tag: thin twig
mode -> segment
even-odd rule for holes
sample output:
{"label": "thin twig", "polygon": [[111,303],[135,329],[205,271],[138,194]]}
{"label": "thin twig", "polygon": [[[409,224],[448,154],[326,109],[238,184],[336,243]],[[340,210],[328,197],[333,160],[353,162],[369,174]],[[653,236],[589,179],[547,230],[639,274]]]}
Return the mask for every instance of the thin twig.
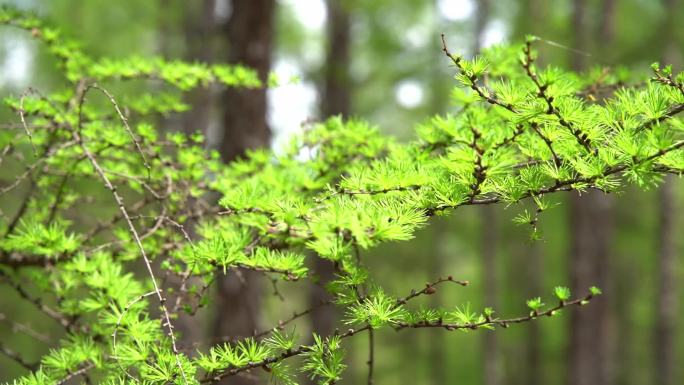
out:
{"label": "thin twig", "polygon": [[[159,287],[150,261],[142,244],[140,237],[127,212],[123,198],[119,195],[116,188],[111,182],[104,171],[86,145],[81,136],[79,131],[72,130],[72,135],[74,139],[80,146],[88,159],[102,180],[105,186],[112,194],[135,242],[143,259],[146,269],[161,307],[164,319],[164,325],[168,330],[168,335],[171,341],[172,349],[176,359],[176,363],[186,385],[188,384],[185,372],[180,361],[173,324],[172,324],[169,312],[165,304],[166,300]],[[80,96],[79,106],[82,106],[84,100],[88,90],[94,88],[102,90],[100,87],[86,87]],[[81,125],[81,109],[79,107],[79,128]]]}

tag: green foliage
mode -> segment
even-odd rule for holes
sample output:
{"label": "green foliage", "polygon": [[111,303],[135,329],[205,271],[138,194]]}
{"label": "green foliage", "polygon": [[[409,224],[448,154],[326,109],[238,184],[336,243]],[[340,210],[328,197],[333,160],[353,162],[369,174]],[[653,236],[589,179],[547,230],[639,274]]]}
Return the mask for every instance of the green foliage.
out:
{"label": "green foliage", "polygon": [[340,380],[342,372],[346,366],[343,362],[344,352],[341,346],[341,341],[339,336],[333,336],[324,340],[319,336],[314,334],[314,343],[306,353],[304,353],[305,361],[303,369],[309,372],[312,379],[317,379],[319,384],[324,385],[335,383]]}
{"label": "green foliage", "polygon": [[376,329],[389,325],[396,324],[402,319],[405,311],[402,306],[397,306],[396,300],[388,296],[383,291],[379,290],[357,304],[352,306],[348,310],[348,314],[349,318],[346,323],[355,324],[362,324],[367,323],[371,328]]}
{"label": "green foliage", "polygon": [[527,300],[527,305],[533,312],[537,312],[538,311],[545,305],[542,301],[540,297],[538,297],[531,299]]}
{"label": "green foliage", "polygon": [[569,300],[571,296],[571,292],[569,288],[561,286],[557,286],[554,290],[554,293],[557,298],[561,301],[565,301]]}
{"label": "green foliage", "polygon": [[[373,274],[362,265],[362,252],[383,243],[409,240],[436,215],[446,214],[466,205],[534,203],[535,211],[521,214],[514,221],[532,225],[535,235],[538,217],[552,206],[545,197],[556,192],[598,190],[614,193],[630,182],[646,189],[657,184],[665,173],[681,173],[684,168],[684,123],[676,115],[684,110],[683,77],[655,64],[653,81],[632,86],[622,83],[625,76],[586,76],[555,68],[537,69],[531,39],[521,47],[494,47],[471,61],[447,53],[458,71],[454,98],[458,113],[430,118],[417,128],[418,139],[399,144],[362,121],[335,118],[308,126],[281,154],[259,149],[226,166],[216,152],[204,149],[201,135],[156,132],[153,126],[158,115],[185,109],[176,93],[159,92],[118,98],[94,82],[113,83],[130,79],[164,82],[181,91],[213,83],[243,87],[263,87],[253,71],[240,67],[212,66],[136,58],[91,58],[42,21],[3,7],[0,23],[30,31],[57,59],[68,86],[46,96],[35,90],[5,100],[24,123],[0,135],[1,154],[14,181],[0,189],[0,197],[22,201],[18,209],[0,218],[0,278],[63,327],[67,336],[14,384],[61,383],[88,372],[105,384],[207,384],[257,368],[268,370],[274,383],[293,384],[297,372],[284,362],[293,356],[304,356],[303,370],[322,384],[337,383],[345,369],[342,340],[380,328],[461,330],[492,329],[556,314],[564,307],[586,303],[602,291],[592,286],[587,296],[571,299],[569,288],[555,287],[558,306],[546,308],[540,297],[526,301],[531,313],[515,318],[499,318],[491,307],[477,312],[468,303],[442,308],[413,309],[407,302],[434,293],[437,284],[458,283],[449,276],[399,298],[374,285]],[[213,346],[194,355],[178,349],[173,323],[182,310],[191,316],[207,304],[206,294],[216,273],[235,274],[238,269],[259,271],[275,280],[312,280],[306,258],[321,258],[335,267],[336,279],[327,286],[352,329],[329,336],[313,335],[314,343],[300,345],[299,337],[282,325],[253,337]],[[114,209],[90,213],[90,200],[106,202]],[[133,261],[142,261],[148,275],[133,275]],[[164,274],[181,282],[177,287],[156,277]],[[78,222],[72,218],[75,212],[88,213]],[[599,90],[612,92],[599,101]]]}
{"label": "green foliage", "polygon": [[72,253],[78,250],[80,244],[77,236],[72,233],[68,233],[66,223],[59,221],[55,221],[46,225],[41,223],[28,223],[22,221],[17,228],[16,232],[8,236],[0,241],[0,248],[6,252],[10,252],[14,251],[29,254],[55,258],[64,253]]}

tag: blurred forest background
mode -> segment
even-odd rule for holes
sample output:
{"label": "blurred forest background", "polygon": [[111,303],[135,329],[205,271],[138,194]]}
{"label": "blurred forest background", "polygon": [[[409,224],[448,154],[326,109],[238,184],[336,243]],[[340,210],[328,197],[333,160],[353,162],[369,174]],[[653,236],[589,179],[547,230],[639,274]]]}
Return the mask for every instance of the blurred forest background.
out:
{"label": "blurred forest background", "polygon": [[[10,3],[48,18],[93,54],[120,57],[138,55],[215,62],[239,62],[256,68],[264,77],[271,70],[286,82],[270,90],[243,91],[208,88],[194,91],[185,100],[191,108],[183,115],[159,117],[159,130],[202,131],[228,162],[250,147],[271,145],[276,149],[305,122],[338,114],[366,119],[402,141],[413,136],[413,128],[433,115],[458,112],[451,100],[454,70],[442,53],[439,33],[445,33],[451,51],[470,56],[492,44],[521,42],[528,33],[548,41],[539,45],[542,63],[598,72],[616,64],[645,74],[653,61],[668,63],[681,72],[684,59],[684,0],[335,0],[17,0]],[[474,309],[492,305],[501,315],[525,312],[525,299],[551,293],[556,284],[582,289],[595,284],[606,294],[583,309],[569,310],[561,317],[492,332],[450,333],[438,329],[376,335],[376,384],[590,385],[645,384],[671,385],[684,383],[684,338],[680,325],[684,316],[682,274],[684,187],[680,179],[672,178],[657,190],[640,192],[627,186],[619,197],[589,193],[580,200],[569,194],[553,198],[562,204],[540,217],[541,241],[530,242],[530,227],[513,225],[512,219],[523,207],[463,208],[448,217],[435,219],[414,241],[383,246],[364,257],[375,279],[399,294],[441,275],[471,281],[467,288],[441,290],[425,300],[444,306],[470,301]],[[207,344],[217,335],[243,334],[273,323],[324,298],[319,289],[286,284],[279,288],[285,299],[274,296],[271,284],[251,275],[249,293],[230,278],[220,281],[207,313],[183,322],[186,339]],[[42,47],[20,32],[4,28],[0,30],[0,90],[2,95],[19,94],[29,85],[47,91],[60,81]],[[21,314],[28,324],[51,332],[39,338],[59,339],[60,333],[28,306],[21,305],[12,289],[0,281],[0,341],[21,340],[24,333],[6,320],[5,314]],[[349,369],[342,384],[365,383],[367,342],[357,338],[348,344]],[[337,313],[321,308],[297,325],[303,336],[311,328],[326,333],[339,326]],[[23,373],[23,368],[0,354],[0,381],[8,381]],[[46,347],[25,343],[26,354],[38,359]],[[5,107],[0,112],[3,123],[19,121]],[[259,383],[258,379],[244,379],[228,383]]]}

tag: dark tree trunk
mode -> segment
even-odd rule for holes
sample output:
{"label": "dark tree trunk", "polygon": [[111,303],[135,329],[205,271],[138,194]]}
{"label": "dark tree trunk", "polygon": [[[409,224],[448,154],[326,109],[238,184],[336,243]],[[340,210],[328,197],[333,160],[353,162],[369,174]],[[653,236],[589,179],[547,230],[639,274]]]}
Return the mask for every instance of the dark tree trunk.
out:
{"label": "dark tree trunk", "polygon": [[[274,25],[275,0],[232,0],[232,13],[227,23],[226,36],[229,44],[228,63],[241,64],[257,70],[260,77],[265,83],[271,66],[271,59]],[[248,90],[229,87],[223,94],[224,125],[220,151],[223,161],[229,162],[243,155],[246,150],[255,148],[268,146],[271,134],[267,122],[266,88]],[[216,314],[214,333],[217,338],[232,338],[249,336],[258,327],[261,291],[260,276],[255,272],[241,271],[224,277],[220,275],[217,281]],[[238,385],[258,383],[258,378],[236,377],[222,383]]]}
{"label": "dark tree trunk", "polygon": [[[183,5],[184,16],[182,26],[182,30],[185,40],[185,58],[189,61],[199,61],[210,64],[213,60],[212,44],[203,44],[214,39],[216,33],[214,11],[215,0],[203,0],[199,2],[189,2]],[[190,110],[179,116],[161,117],[159,125],[163,131],[167,131],[181,127],[185,133],[189,135],[196,132],[207,134],[214,99],[211,88],[198,88],[193,90],[185,96],[185,102],[191,106]],[[191,316],[181,312],[175,325],[179,332],[181,346],[192,351],[207,337],[206,322],[206,314],[200,312]],[[169,25],[168,14],[164,18],[165,25],[160,29],[161,55],[166,58],[171,56],[168,42],[171,32]],[[183,224],[190,237],[195,238],[195,221],[189,220]],[[181,279],[171,274],[169,283],[180,289]],[[191,285],[201,285],[198,278],[190,277],[187,283]],[[162,7],[170,7],[169,0],[162,0]]]}
{"label": "dark tree trunk", "polygon": [[[571,252],[569,258],[569,267],[571,287],[572,291],[577,294],[585,293],[590,286],[597,286],[603,288],[605,294],[594,301],[585,309],[576,309],[571,313],[568,376],[568,385],[607,385],[612,382],[609,375],[610,360],[609,343],[609,288],[608,271],[610,248],[613,226],[613,203],[611,197],[600,192],[590,191],[581,195],[573,194],[570,205],[571,235]],[[574,48],[583,52],[588,51],[587,30],[588,18],[586,0],[575,0],[573,4],[572,27],[575,37]],[[573,69],[579,71],[585,69],[585,55],[574,53],[571,61]]]}
{"label": "dark tree trunk", "polygon": [[[186,56],[188,60],[213,64],[215,56],[212,43],[216,40],[217,33],[215,12],[216,0],[202,0],[200,5],[196,2],[190,2],[184,5],[185,16],[184,30],[186,49]],[[183,129],[188,135],[199,131],[208,137],[212,136],[208,131],[212,116],[212,112],[215,102],[215,96],[210,87],[200,87],[193,90],[185,98],[192,107],[187,113],[183,114]]]}
{"label": "dark tree trunk", "polygon": [[321,102],[321,112],[324,117],[339,115],[348,116],[351,111],[350,79],[349,74],[351,33],[350,16],[349,12],[345,7],[345,2],[341,0],[327,0],[328,19],[327,28],[327,49],[324,80]]}
{"label": "dark tree trunk", "polygon": [[671,178],[667,178],[659,191],[660,200],[659,209],[659,248],[657,312],[655,335],[655,352],[654,356],[656,368],[655,373],[655,383],[663,385],[675,385],[674,371],[676,360],[674,359],[678,309],[676,277],[677,266],[674,218],[676,214],[674,187]]}
{"label": "dark tree trunk", "polygon": [[[345,8],[342,0],[326,0],[328,18],[327,29],[327,49],[323,83],[321,87],[321,117],[326,118],[337,115],[348,117],[350,113],[350,104],[351,98],[350,91],[349,66],[350,32],[350,12]],[[331,298],[324,288],[325,284],[334,278],[334,267],[331,262],[317,257],[314,263],[314,269],[320,280],[320,285],[312,286],[310,293],[310,306],[315,306]],[[336,308],[328,306],[314,311],[311,315],[312,330],[321,335],[332,335],[340,315]],[[312,384],[317,382],[311,380],[307,381]]]}
{"label": "dark tree trunk", "polygon": [[[480,209],[482,219],[481,234],[481,247],[483,270],[484,300],[486,305],[495,309],[498,308],[498,293],[497,260],[496,256],[498,240],[496,207],[485,206]],[[484,360],[483,375],[485,385],[497,385],[501,383],[501,361],[499,351],[498,337],[496,333],[483,333]],[[477,5],[474,29],[473,54],[476,55],[480,53],[484,40],[484,35],[490,16],[490,0],[478,0]]]}
{"label": "dark tree trunk", "polygon": [[616,0],[603,0],[598,31],[599,41],[604,55],[607,54],[611,57],[610,52],[610,45],[614,40],[615,34],[616,12]]}
{"label": "dark tree trunk", "polygon": [[[526,385],[538,385],[544,383],[544,367],[545,361],[542,351],[542,339],[539,323],[530,323],[526,329],[526,342],[523,347],[519,349],[525,358],[523,369],[514,370],[520,375],[515,379]],[[524,267],[519,276],[523,279],[513,280],[514,286],[523,288],[526,298],[532,298],[540,295],[543,291],[542,283],[544,263],[542,241],[537,241],[530,245],[522,248],[522,255],[517,256]],[[520,18],[520,23],[517,27],[516,36],[521,39],[528,34],[544,36],[548,21],[547,16],[553,4],[545,0],[525,0],[523,11],[524,16]],[[541,67],[545,59],[544,50],[546,45],[540,44],[535,47],[540,51],[538,62]],[[517,366],[516,360],[506,359],[508,369],[512,363]],[[504,378],[508,378],[508,373],[504,373]]]}
{"label": "dark tree trunk", "polygon": [[[445,71],[446,67],[443,54],[440,49],[440,33],[445,32],[439,29],[444,20],[438,9],[438,2],[433,0],[433,12],[435,20],[431,43],[428,47],[430,51],[426,54],[432,56],[429,81],[430,97],[429,105],[431,114],[442,114],[447,110],[449,87],[443,80],[450,73]],[[449,253],[446,245],[453,234],[451,230],[450,221],[446,218],[433,221],[431,233],[433,238],[429,249],[425,251],[429,257],[428,276],[431,280],[450,273],[446,271],[448,263]],[[431,374],[429,383],[437,385],[450,383],[449,372],[450,362],[445,359],[449,350],[443,334],[438,331],[429,331],[427,350],[427,360]],[[402,353],[407,356],[416,355],[415,346],[420,346],[420,336],[412,332],[411,336],[406,336]],[[430,306],[434,308],[443,308],[443,296],[440,290],[430,297]]]}
{"label": "dark tree trunk", "polygon": [[605,294],[595,299],[585,308],[572,310],[570,320],[569,372],[568,385],[584,385],[609,384],[607,369],[609,360],[608,347],[608,327],[609,297],[607,273],[613,224],[612,219],[612,200],[600,192],[588,192],[581,196],[575,195],[571,198],[571,252],[569,257],[571,290],[578,295],[585,293],[590,286],[602,287]]}
{"label": "dark tree trunk", "polygon": [[[485,305],[494,309],[498,308],[498,294],[499,286],[497,270],[498,262],[496,258],[499,240],[496,207],[487,205],[481,208],[482,224],[481,248],[483,271],[484,299]],[[497,333],[488,333],[483,333],[484,345],[484,385],[497,385],[501,383],[501,361]]]}
{"label": "dark tree trunk", "polygon": [[[676,236],[678,227],[676,221],[678,210],[676,203],[675,185],[673,178],[667,177],[659,191],[659,231],[658,292],[656,325],[654,342],[655,346],[654,356],[655,364],[655,383],[665,385],[674,385],[676,377],[675,371],[676,365],[675,353],[676,349],[675,344],[677,332],[678,301]],[[678,0],[663,0],[663,6],[666,12],[665,31],[666,44],[664,48],[663,61],[667,64],[677,65],[681,63],[682,52],[674,33],[676,29]]]}
{"label": "dark tree trunk", "polygon": [[[574,35],[574,48],[579,51],[586,52],[588,45],[586,30],[587,24],[587,5],[586,0],[575,0],[571,3],[573,4],[572,13],[572,31]],[[571,51],[571,67],[576,71],[584,70],[586,66],[585,60],[585,56]]]}
{"label": "dark tree trunk", "polygon": [[484,35],[490,15],[490,0],[477,0],[477,5],[475,17],[474,33],[473,46],[473,55],[479,54],[484,42]]}
{"label": "dark tree trunk", "polygon": [[[431,280],[446,274],[445,270],[447,263],[448,253],[446,245],[451,234],[449,222],[446,218],[441,218],[431,223],[433,240],[431,244],[432,247],[428,251],[430,258],[430,264],[428,273]],[[447,347],[444,341],[444,337],[441,331],[429,331],[429,342],[428,353],[430,369],[430,383],[436,385],[451,383],[448,372],[448,363],[445,358],[447,351]],[[408,357],[415,353],[415,346],[420,344],[417,335],[407,337],[405,344],[405,350],[401,351]],[[437,294],[431,295],[430,302],[430,306],[434,308],[443,308],[443,296],[438,289]]]}
{"label": "dark tree trunk", "polygon": [[[527,332],[527,337],[528,345],[526,349],[527,369],[525,385],[539,385],[544,383],[542,376],[543,374],[543,364],[541,348],[541,333],[539,323],[534,322],[530,324]],[[533,298],[540,295],[543,291],[541,279],[544,276],[543,253],[541,242],[537,241],[526,249],[529,253],[527,265],[529,267],[527,276],[525,277],[527,281],[527,294],[526,298]]]}
{"label": "dark tree trunk", "polygon": [[[256,70],[263,81],[267,80],[271,65],[271,55],[274,27],[274,20],[275,0],[232,0],[232,13],[227,25],[226,31],[229,44],[228,63],[242,64]],[[228,88],[223,95],[224,111],[224,128],[220,151],[224,161],[229,162],[244,154],[245,150],[268,146],[271,135],[267,122],[267,113],[266,88],[255,89]]]}

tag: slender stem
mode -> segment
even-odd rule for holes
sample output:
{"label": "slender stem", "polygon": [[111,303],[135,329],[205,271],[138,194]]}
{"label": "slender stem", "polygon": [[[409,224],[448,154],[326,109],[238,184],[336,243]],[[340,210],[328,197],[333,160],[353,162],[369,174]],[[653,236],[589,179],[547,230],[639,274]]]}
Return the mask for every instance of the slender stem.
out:
{"label": "slender stem", "polygon": [[[105,172],[86,145],[80,133],[80,130],[72,130],[72,137],[77,142],[95,170],[102,180],[105,186],[112,194],[134,240],[141,255],[154,290],[159,301],[162,311],[164,319],[164,325],[168,330],[167,334],[171,341],[172,349],[176,359],[176,363],[186,385],[188,384],[187,378],[179,357],[180,353],[177,347],[176,338],[174,332],[174,327],[171,321],[170,314],[165,304],[167,299],[162,295],[149,259],[143,246],[138,232],[133,224],[125,206],[124,200],[117,191],[116,187],[112,184]],[[82,119],[82,105],[88,90],[94,87],[87,87],[80,93],[79,110],[79,120],[78,125],[80,129]]]}

